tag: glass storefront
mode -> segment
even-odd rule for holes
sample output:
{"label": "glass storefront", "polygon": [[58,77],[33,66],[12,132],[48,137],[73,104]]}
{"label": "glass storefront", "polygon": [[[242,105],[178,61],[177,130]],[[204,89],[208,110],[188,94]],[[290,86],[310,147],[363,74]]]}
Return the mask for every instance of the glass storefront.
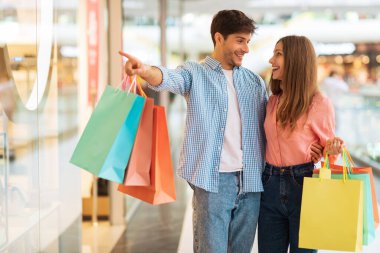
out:
{"label": "glass storefront", "polygon": [[[11,252],[58,252],[61,247],[59,238],[68,229],[79,237],[81,217],[80,188],[80,171],[69,164],[68,160],[73,148],[78,123],[77,110],[78,71],[77,32],[77,1],[67,1],[63,4],[56,1],[5,1],[0,1],[0,70],[0,92],[2,112],[0,116],[0,193],[0,250],[5,249]],[[75,243],[80,250],[80,239]]]}

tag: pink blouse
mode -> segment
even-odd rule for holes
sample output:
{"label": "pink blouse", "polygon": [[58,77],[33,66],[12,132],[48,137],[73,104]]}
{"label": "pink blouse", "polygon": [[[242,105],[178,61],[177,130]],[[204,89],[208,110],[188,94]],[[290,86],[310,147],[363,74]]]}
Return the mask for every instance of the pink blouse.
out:
{"label": "pink blouse", "polygon": [[306,163],[311,161],[310,148],[313,143],[319,143],[323,146],[325,146],[327,140],[334,137],[335,121],[335,116],[333,106],[330,100],[322,94],[319,93],[314,96],[309,113],[302,116],[297,122],[296,127],[293,132],[285,131],[281,128],[279,123],[276,124],[276,114],[279,96],[272,95],[269,99],[266,111],[266,117],[264,125],[267,143],[266,148],[266,161],[271,164],[277,166],[288,166]]}

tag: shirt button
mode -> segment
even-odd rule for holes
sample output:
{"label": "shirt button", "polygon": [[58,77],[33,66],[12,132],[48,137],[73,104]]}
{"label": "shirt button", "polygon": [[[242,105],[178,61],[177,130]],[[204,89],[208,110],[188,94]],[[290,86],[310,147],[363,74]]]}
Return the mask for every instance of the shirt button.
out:
{"label": "shirt button", "polygon": [[221,150],[221,147],[219,145],[218,149]]}
{"label": "shirt button", "polygon": [[224,128],[221,128],[221,131],[224,131]]}
{"label": "shirt button", "polygon": [[224,108],[224,112],[228,111],[227,110],[227,108]]}

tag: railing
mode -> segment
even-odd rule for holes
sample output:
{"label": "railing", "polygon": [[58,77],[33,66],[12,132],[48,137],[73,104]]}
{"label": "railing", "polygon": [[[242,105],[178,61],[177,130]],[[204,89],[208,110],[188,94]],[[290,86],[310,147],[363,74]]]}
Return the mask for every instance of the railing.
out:
{"label": "railing", "polygon": [[1,112],[1,116],[3,123],[3,130],[0,134],[0,139],[2,142],[0,158],[0,252],[8,243],[8,185],[9,163],[9,154],[7,134],[7,118],[4,112]]}
{"label": "railing", "polygon": [[344,139],[351,154],[357,161],[380,171],[380,132],[377,130],[380,123],[380,87],[371,86],[373,87],[364,88],[355,93],[338,94],[332,99],[335,105],[336,119],[336,125],[337,129],[336,134]]}

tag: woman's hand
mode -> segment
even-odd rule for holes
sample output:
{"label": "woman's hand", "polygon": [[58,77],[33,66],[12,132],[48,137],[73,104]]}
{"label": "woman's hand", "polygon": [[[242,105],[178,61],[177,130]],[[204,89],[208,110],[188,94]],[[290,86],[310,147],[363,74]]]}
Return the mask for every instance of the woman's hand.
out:
{"label": "woman's hand", "polygon": [[341,138],[337,137],[334,137],[334,138],[327,140],[326,145],[324,151],[324,153],[328,152],[328,155],[337,155],[341,153],[343,148],[344,142]]}
{"label": "woman's hand", "polygon": [[311,148],[310,153],[312,162],[314,163],[318,163],[321,159],[323,155],[323,146],[318,143],[313,143],[310,148]]}

